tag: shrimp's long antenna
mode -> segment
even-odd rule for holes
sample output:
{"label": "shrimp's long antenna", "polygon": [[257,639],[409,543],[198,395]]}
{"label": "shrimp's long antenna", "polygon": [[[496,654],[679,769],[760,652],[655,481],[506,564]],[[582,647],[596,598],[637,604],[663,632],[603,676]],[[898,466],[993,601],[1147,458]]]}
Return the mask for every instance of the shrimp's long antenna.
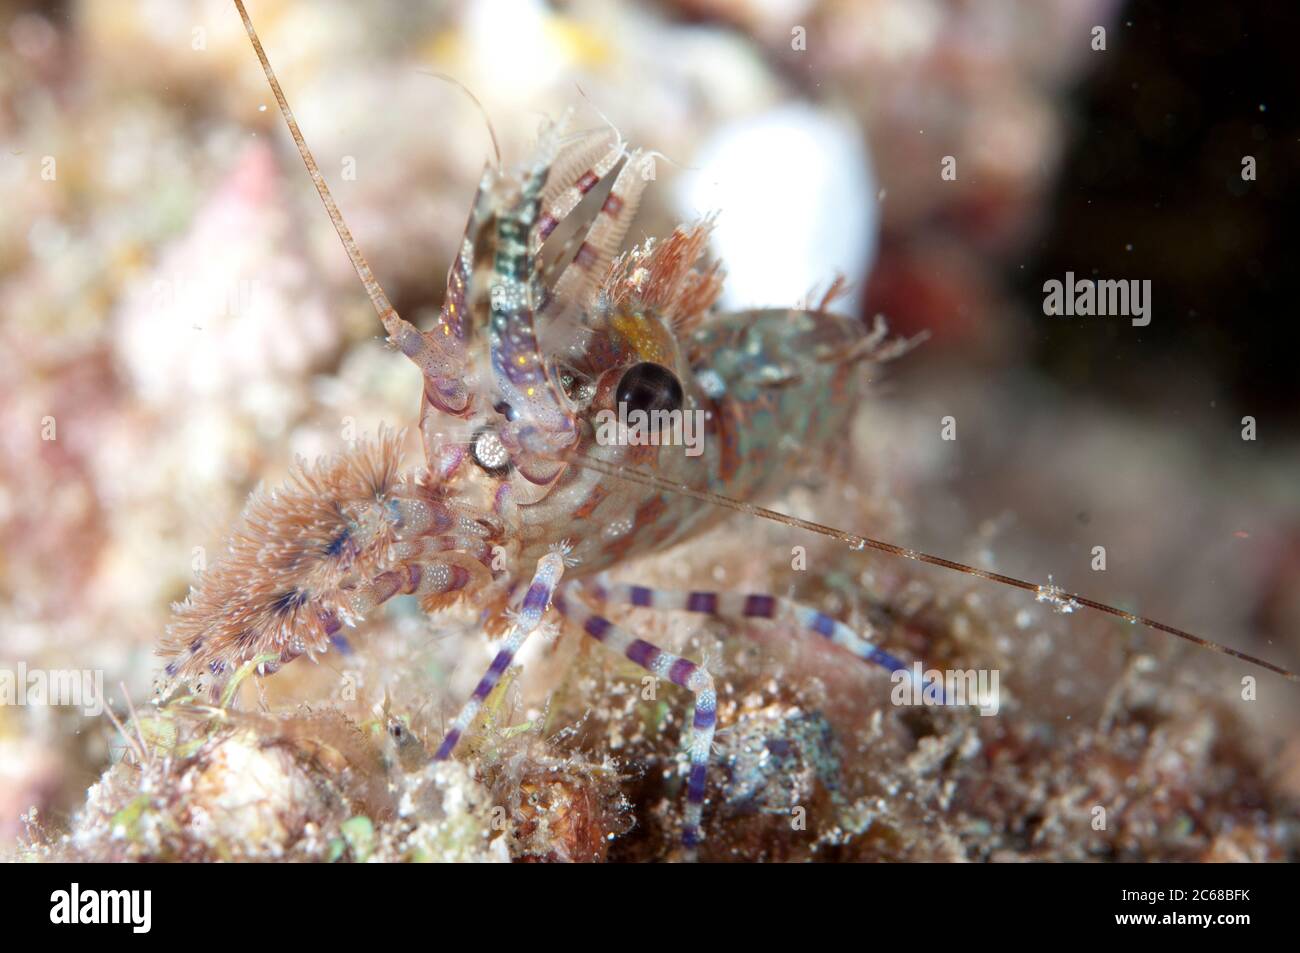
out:
{"label": "shrimp's long antenna", "polygon": [[309,149],[273,70],[242,0],[234,0],[251,42],[299,152],[344,247],[378,315],[391,339],[401,347],[410,337],[409,332],[419,333],[398,315],[355,242]]}
{"label": "shrimp's long antenna", "polygon": [[704,502],[840,540],[856,551],[868,548],[894,556],[929,564],[1034,593],[1038,600],[1052,604],[1059,611],[1068,612],[1077,606],[1084,606],[1128,622],[1172,635],[1214,652],[1241,660],[1275,673],[1293,682],[1300,682],[1300,675],[1279,665],[1175,627],[1061,589],[1053,585],[1036,584],[1007,575],[971,566],[939,556],[906,548],[885,541],[851,533],[668,479],[636,468],[610,463],[572,451],[565,458],[574,465],[662,491],[676,493]]}

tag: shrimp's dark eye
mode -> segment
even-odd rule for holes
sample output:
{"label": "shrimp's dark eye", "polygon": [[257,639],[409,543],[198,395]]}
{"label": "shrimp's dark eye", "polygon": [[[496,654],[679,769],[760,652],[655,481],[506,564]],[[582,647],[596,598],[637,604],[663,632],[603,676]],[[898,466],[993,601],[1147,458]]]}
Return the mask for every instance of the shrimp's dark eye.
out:
{"label": "shrimp's dark eye", "polygon": [[627,406],[628,412],[639,410],[649,412],[679,410],[683,405],[684,395],[680,381],[670,370],[656,363],[644,362],[632,366],[623,374],[616,392],[616,401]]}

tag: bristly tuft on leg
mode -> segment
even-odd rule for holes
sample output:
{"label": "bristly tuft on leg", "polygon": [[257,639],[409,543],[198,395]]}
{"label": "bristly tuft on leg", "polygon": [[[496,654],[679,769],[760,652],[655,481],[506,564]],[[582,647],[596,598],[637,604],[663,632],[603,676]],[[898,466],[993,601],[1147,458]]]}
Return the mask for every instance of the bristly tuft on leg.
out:
{"label": "bristly tuft on leg", "polygon": [[573,568],[580,564],[581,560],[577,557],[571,555],[574,548],[572,541],[566,538],[550,546],[549,551],[560,556],[565,567],[569,568]]}
{"label": "bristly tuft on leg", "polygon": [[398,504],[417,489],[400,478],[402,433],[383,429],[375,441],[362,441],[353,449],[311,465],[299,460],[280,489],[255,491],[217,561],[203,573],[185,601],[175,607],[175,616],[164,635],[159,651],[168,661],[167,674],[173,677],[214,679],[218,690],[241,664],[256,657],[274,656],[283,663],[303,654],[311,656],[328,651],[333,635],[355,618],[341,587],[352,580],[368,580],[385,569],[386,554],[408,509]]}

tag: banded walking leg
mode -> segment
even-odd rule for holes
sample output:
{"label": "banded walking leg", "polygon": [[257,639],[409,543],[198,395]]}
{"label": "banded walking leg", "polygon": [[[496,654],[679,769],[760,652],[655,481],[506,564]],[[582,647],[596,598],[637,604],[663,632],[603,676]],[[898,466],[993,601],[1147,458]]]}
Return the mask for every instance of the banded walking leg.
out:
{"label": "banded walking leg", "polygon": [[660,649],[648,641],[640,639],[603,617],[594,613],[572,591],[555,596],[556,608],[598,642],[622,654],[649,672],[687,689],[696,696],[689,751],[690,765],[687,786],[687,801],[683,832],[683,844],[691,853],[701,840],[701,821],[706,788],[707,770],[716,723],[717,699],[713,679],[703,667],[689,660]]}
{"label": "banded walking leg", "polygon": [[540,560],[536,571],[503,645],[448,731],[434,757],[435,761],[446,760],[452,753],[463,734],[473,722],[483,703],[496,685],[529,635],[538,629],[565,569],[566,547],[557,547]]}
{"label": "banded walking leg", "polygon": [[[372,610],[398,594],[411,595],[426,598],[465,589],[475,582],[481,584],[491,580],[490,574],[479,561],[463,553],[447,552],[427,562],[411,561],[402,563],[375,576],[340,590],[341,600],[352,618],[361,620]],[[337,627],[326,634],[333,635]]]}
{"label": "banded walking leg", "polygon": [[693,612],[723,618],[755,618],[777,621],[788,620],[863,659],[893,672],[905,671],[914,677],[907,664],[863,638],[848,625],[820,611],[786,598],[763,594],[728,593],[661,589],[623,583],[597,583],[588,583],[583,590],[601,602],[664,610]]}

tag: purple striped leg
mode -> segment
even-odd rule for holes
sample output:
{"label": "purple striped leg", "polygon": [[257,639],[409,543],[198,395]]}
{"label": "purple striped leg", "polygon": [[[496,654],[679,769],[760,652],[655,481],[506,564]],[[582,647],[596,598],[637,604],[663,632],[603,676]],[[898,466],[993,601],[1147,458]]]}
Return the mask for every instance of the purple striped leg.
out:
{"label": "purple striped leg", "polygon": [[555,599],[556,608],[598,642],[623,655],[654,675],[686,688],[695,695],[693,727],[689,748],[690,763],[683,833],[683,843],[690,857],[701,839],[701,821],[706,789],[707,770],[716,723],[717,701],[713,679],[703,667],[689,660],[665,651],[644,640],[640,639],[589,609],[571,588],[567,593],[558,594]]}
{"label": "purple striped leg", "polygon": [[434,757],[435,762],[449,758],[463,734],[473,722],[483,704],[512,662],[514,657],[529,635],[538,629],[565,569],[568,549],[563,545],[554,549],[540,560],[537,569],[519,610],[514,615],[513,622],[504,643],[444,738]]}
{"label": "purple striped leg", "polygon": [[[350,623],[364,619],[367,614],[394,596],[400,594],[426,596],[449,592],[466,588],[474,578],[469,566],[475,565],[474,561],[458,553],[444,554],[443,559],[426,562],[411,561],[402,563],[369,579],[360,581],[341,591],[345,607],[344,618]],[[335,629],[330,629],[329,634],[334,634]]]}
{"label": "purple striped leg", "polygon": [[705,591],[667,590],[623,583],[589,583],[583,590],[602,603],[620,604],[669,611],[685,611],[725,618],[757,618],[775,621],[787,620],[822,637],[858,657],[893,672],[904,671],[915,681],[914,673],[907,664],[863,638],[845,623],[815,609],[786,598],[763,594],[725,593]]}

